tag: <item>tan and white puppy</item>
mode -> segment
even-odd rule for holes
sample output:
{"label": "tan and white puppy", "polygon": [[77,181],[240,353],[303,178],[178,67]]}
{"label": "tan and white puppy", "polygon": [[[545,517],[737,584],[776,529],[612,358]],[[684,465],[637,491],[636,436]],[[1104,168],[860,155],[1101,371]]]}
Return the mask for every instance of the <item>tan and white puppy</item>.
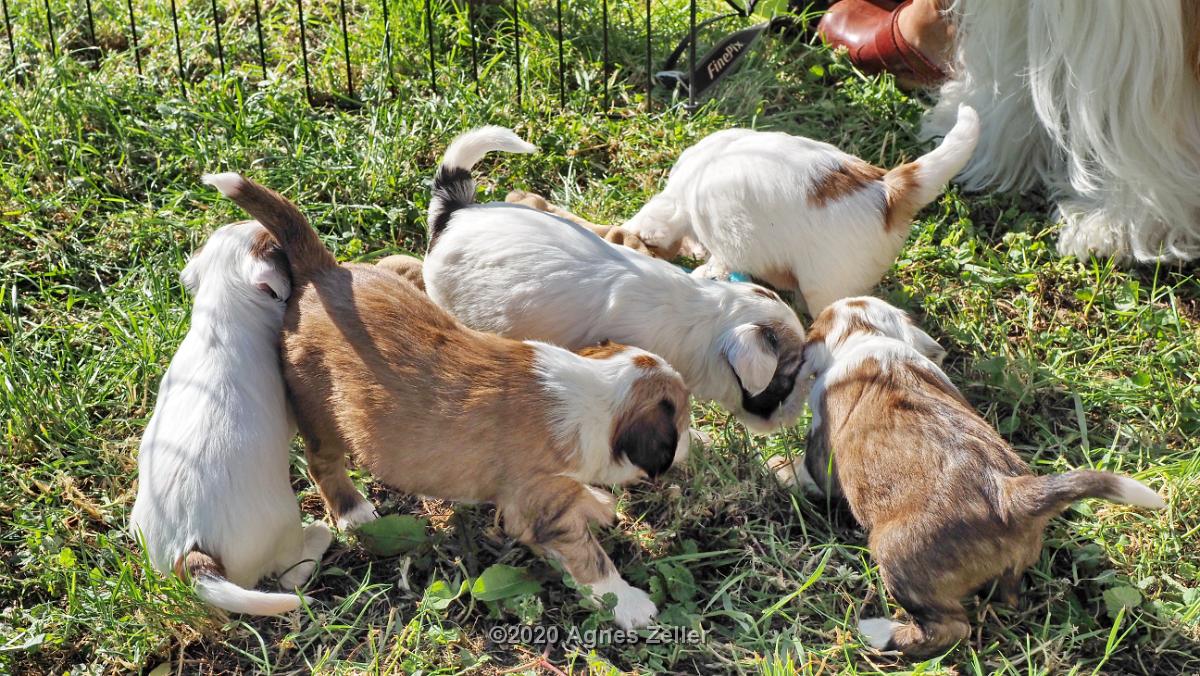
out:
{"label": "tan and white puppy", "polygon": [[310,472],[339,527],[351,528],[376,518],[374,509],[349,480],[344,461],[348,453],[384,483],[406,492],[452,500],[495,503],[509,533],[534,549],[556,559],[597,597],[616,594],[615,621],[626,628],[648,624],[657,612],[646,593],[629,585],[620,575],[588,526],[613,522],[612,496],[590,486],[632,483],[662,473],[688,453],[689,396],[680,376],[663,360],[643,350],[610,344],[575,353],[544,343],[514,341],[464,327],[388,266],[338,264],[296,207],[277,194],[235,174],[221,174],[205,179],[263,223],[281,245],[291,267],[293,288],[284,322],[282,344],[283,368],[306,450]]}
{"label": "tan and white puppy", "polygon": [[824,493],[844,496],[858,522],[869,531],[869,547],[888,590],[910,616],[904,624],[884,618],[862,620],[859,626],[872,646],[920,657],[938,654],[969,635],[969,625],[960,599],[994,580],[1003,601],[1016,604],[1022,573],[1040,557],[1043,530],[1049,520],[1078,499],[1093,497],[1150,508],[1164,508],[1162,497],[1134,479],[1105,472],[1079,470],[1057,475],[1035,476],[1008,444],[978,415],[935,363],[944,352],[901,311],[876,298],[856,298],[838,301],[823,312],[810,329],[805,361],[816,377],[809,400],[813,415],[804,467],[784,464],[778,468],[784,479],[818,486]]}
{"label": "tan and white puppy", "polygon": [[692,274],[721,279],[733,272],[746,273],[781,290],[796,291],[813,317],[836,299],[862,294],[877,284],[902,250],[914,215],[943,191],[945,185],[969,160],[979,134],[978,117],[970,107],[961,107],[957,123],[937,148],[913,162],[886,171],[825,143],[784,133],[734,129],[713,133],[683,152],[671,171],[665,188],[623,226],[649,246],[668,248],[689,234],[711,253],[707,262]]}
{"label": "tan and white puppy", "polygon": [[132,511],[130,529],[135,538],[141,538],[154,568],[163,574],[172,571],[193,581],[198,595],[208,603],[229,611],[270,616],[298,608],[302,598],[294,593],[267,593],[249,590],[265,575],[280,574],[280,586],[288,590],[306,582],[330,542],[331,534],[322,522],[302,529],[299,509],[290,482],[290,443],[295,434],[279,367],[278,341],[286,302],[291,289],[286,262],[268,232],[254,221],[223,226],[192,256],[180,277],[194,299],[190,327],[161,381],[154,412],[140,443],[138,492]]}
{"label": "tan and white puppy", "polygon": [[431,245],[424,261],[425,286],[430,298],[471,327],[519,339],[543,340],[570,348],[580,348],[606,339],[647,349],[663,357],[680,373],[696,398],[720,402],[754,431],[764,433],[793,423],[803,409],[805,389],[798,379],[804,331],[794,311],[773,292],[756,285],[699,279],[666,262],[605,241],[584,227],[540,211],[504,203],[476,204],[471,168],[489,151],[531,152],[536,149],[505,128],[486,127],[462,134],[451,144],[435,176],[429,215]]}

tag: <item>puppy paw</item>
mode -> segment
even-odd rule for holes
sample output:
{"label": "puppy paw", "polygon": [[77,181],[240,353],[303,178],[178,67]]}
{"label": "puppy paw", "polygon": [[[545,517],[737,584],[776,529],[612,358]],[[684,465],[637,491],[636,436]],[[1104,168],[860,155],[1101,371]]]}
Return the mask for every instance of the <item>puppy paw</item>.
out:
{"label": "puppy paw", "polygon": [[279,581],[279,586],[283,589],[294,589],[303,586],[309,579],[315,570],[317,563],[315,560],[306,560],[292,566],[287,572],[280,576]]}
{"label": "puppy paw", "polygon": [[645,245],[661,249],[673,248],[676,243],[672,238],[672,233],[668,230],[656,228],[650,228],[643,232],[633,232]]}
{"label": "puppy paw", "polygon": [[710,252],[698,241],[690,236],[686,236],[679,242],[679,254],[696,260],[704,260],[710,258]]}
{"label": "puppy paw", "polygon": [[322,521],[317,521],[304,528],[304,545],[303,545],[305,557],[318,559],[325,553],[332,541],[333,534],[329,527]]}
{"label": "puppy paw", "polygon": [[778,483],[783,487],[818,496],[822,493],[818,485],[811,476],[802,462],[797,462],[793,459],[777,454],[766,461],[767,467],[773,472]]}
{"label": "puppy paw", "polygon": [[338,529],[343,531],[352,530],[379,518],[379,514],[371,503],[365,500],[348,511],[339,516],[337,520]]}
{"label": "puppy paw", "polygon": [[648,626],[657,615],[657,608],[646,592],[630,585],[615,572],[607,578],[591,585],[593,596],[599,601],[603,602],[603,597],[610,593],[616,596],[617,602],[613,610],[615,623],[623,629],[632,629]]}

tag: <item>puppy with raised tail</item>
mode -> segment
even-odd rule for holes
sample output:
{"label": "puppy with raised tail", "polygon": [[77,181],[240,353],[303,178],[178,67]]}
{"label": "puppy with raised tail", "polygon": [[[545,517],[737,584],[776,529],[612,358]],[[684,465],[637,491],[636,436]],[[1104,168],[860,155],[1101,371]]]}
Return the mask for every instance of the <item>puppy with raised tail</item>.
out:
{"label": "puppy with raised tail", "polygon": [[936,364],[945,352],[901,311],[880,300],[866,297],[840,300],[824,310],[810,328],[805,361],[816,377],[809,400],[813,416],[803,467],[776,462],[781,478],[845,497],[857,521],[869,532],[869,547],[889,591],[909,615],[903,624],[884,618],[863,620],[859,626],[872,646],[924,658],[941,652],[968,636],[970,627],[960,599],[995,580],[1002,601],[1016,605],[1023,571],[1038,560],[1046,523],[1078,499],[1091,497],[1150,508],[1166,506],[1159,494],[1131,478],[1088,469],[1037,477],[1002,438],[975,412]]}
{"label": "puppy with raised tail", "polygon": [[578,224],[533,209],[505,203],[476,204],[471,168],[489,151],[532,152],[537,149],[506,128],[486,127],[465,133],[452,142],[435,176],[429,214],[430,245],[423,267],[426,290],[432,300],[471,327],[519,339],[543,340],[575,349],[607,339],[640,347],[664,357],[682,376],[696,398],[717,401],[739,417],[753,431],[765,433],[794,422],[803,408],[805,388],[798,378],[804,331],[793,310],[773,292],[756,285],[699,279],[666,262],[609,243]]}
{"label": "puppy with raised tail", "polygon": [[879,282],[904,246],[914,215],[943,191],[945,184],[968,162],[979,136],[978,116],[969,106],[959,108],[957,123],[937,148],[912,162],[886,171],[825,143],[784,133],[734,129],[713,133],[683,152],[670,172],[666,187],[623,226],[651,247],[669,248],[686,236],[694,237],[711,255],[693,274],[723,279],[731,272],[746,273],[781,290],[797,291],[813,318],[836,299],[863,294]]}
{"label": "puppy with raised tail", "polygon": [[256,222],[244,222],[223,226],[192,256],[180,277],[194,299],[190,327],[160,384],[154,412],[143,436],[138,459],[139,484],[129,526],[134,537],[142,540],[154,569],[190,579],[202,600],[228,611],[270,616],[299,608],[301,597],[294,593],[267,593],[251,590],[265,574],[278,574],[281,588],[297,588],[307,580],[332,539],[329,529],[320,522],[302,529],[299,507],[290,483],[290,442],[295,434],[278,363],[279,333],[291,287],[286,262],[269,234]]}
{"label": "puppy with raised tail", "polygon": [[660,358],[639,349],[609,344],[574,353],[545,343],[521,342],[471,330],[439,308],[390,265],[339,265],[299,210],[283,197],[234,173],[205,178],[267,227],[285,252],[294,280],[282,336],[283,370],[306,449],[309,470],[329,510],[341,528],[351,528],[376,518],[375,509],[350,481],[345,465],[347,452],[384,483],[406,492],[452,500],[496,503],[506,531],[535,550],[560,560],[568,572],[597,597],[616,594],[615,621],[625,628],[648,624],[657,612],[646,593],[626,583],[590,529],[590,524],[613,522],[612,496],[591,486],[630,483],[663,473],[688,451],[688,393],[680,376]]}

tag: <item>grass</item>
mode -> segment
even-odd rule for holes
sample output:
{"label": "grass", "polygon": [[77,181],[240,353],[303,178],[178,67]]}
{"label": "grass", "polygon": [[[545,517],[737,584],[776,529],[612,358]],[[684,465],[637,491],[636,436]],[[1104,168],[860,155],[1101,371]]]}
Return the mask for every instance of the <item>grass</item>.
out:
{"label": "grass", "polygon": [[[134,495],[137,446],[162,372],[187,328],[189,303],[176,278],[188,254],[218,225],[241,216],[197,179],[206,170],[245,170],[300,202],[341,260],[370,260],[393,251],[422,251],[428,176],[452,135],[482,122],[512,126],[543,149],[541,155],[490,160],[481,171],[482,196],[500,199],[510,187],[537,190],[599,222],[621,220],[651,194],[680,150],[712,131],[740,124],[820,137],[886,167],[922,152],[914,136],[923,102],[898,92],[889,79],[862,76],[818,46],[772,38],[693,115],[660,91],[645,113],[641,3],[612,2],[613,114],[603,112],[598,3],[566,2],[568,106],[558,106],[553,3],[535,2],[523,12],[523,106],[515,102],[510,27],[503,7],[481,8],[480,94],[471,83],[470,43],[456,33],[467,17],[438,0],[439,96],[429,92],[421,3],[391,3],[394,76],[386,75],[379,3],[349,2],[355,84],[365,107],[306,106],[291,3],[264,2],[270,78],[260,86],[251,2],[223,2],[227,78],[219,77],[208,1],[179,2],[186,95],[178,87],[168,3],[137,3],[143,78],[135,76],[123,0],[94,1],[101,63],[91,66],[81,11],[52,1],[60,57],[48,56],[43,3],[11,3],[19,69],[4,73],[0,99],[0,415],[0,672],[421,672],[576,671],[822,673],[1195,673],[1200,670],[1200,412],[1200,286],[1190,269],[1132,268],[1060,258],[1054,251],[1056,227],[1044,195],[947,195],[920,215],[906,249],[878,293],[911,310],[950,351],[946,369],[970,400],[1040,473],[1090,466],[1134,474],[1167,495],[1171,508],[1155,515],[1099,502],[1080,503],[1049,526],[1043,558],[1029,572],[1021,611],[970,602],[975,631],[965,645],[926,663],[913,663],[866,649],[854,629],[855,618],[893,610],[849,511],[779,489],[761,459],[802,448],[806,424],[768,438],[754,438],[719,409],[697,406],[693,417],[717,442],[656,490],[636,487],[619,493],[623,520],[603,540],[629,578],[654,592],[665,624],[694,629],[700,641],[496,644],[491,628],[524,622],[558,630],[604,627],[605,612],[582,603],[553,567],[498,533],[487,506],[455,506],[396,494],[360,476],[383,510],[429,518],[428,540],[400,557],[372,557],[352,538],[338,537],[308,591],[317,603],[296,616],[265,620],[223,616],[198,603],[185,585],[150,571],[124,529]],[[309,1],[307,34],[317,94],[344,87],[336,2]],[[498,562],[524,571],[542,590],[498,601],[483,601],[462,588]],[[660,59],[687,24],[685,1],[655,2],[655,52]],[[297,454],[294,484],[311,519],[324,515]]]}

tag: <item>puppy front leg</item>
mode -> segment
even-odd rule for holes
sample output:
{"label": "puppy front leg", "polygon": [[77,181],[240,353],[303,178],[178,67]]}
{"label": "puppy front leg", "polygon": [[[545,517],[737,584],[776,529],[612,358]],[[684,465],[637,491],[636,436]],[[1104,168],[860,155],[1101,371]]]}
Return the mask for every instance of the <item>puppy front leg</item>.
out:
{"label": "puppy front leg", "polygon": [[624,580],[590,529],[592,523],[611,525],[614,516],[610,496],[565,477],[555,477],[526,487],[502,507],[506,531],[536,551],[552,557],[559,561],[579,584],[590,587],[592,597],[600,601],[607,594],[615,594],[617,602],[613,610],[616,624],[626,629],[650,625],[658,610],[647,594]]}
{"label": "puppy front leg", "polygon": [[339,529],[344,530],[353,529],[378,518],[378,514],[372,504],[359,492],[350,479],[345,464],[345,451],[340,444],[325,442],[315,437],[304,435],[306,456],[309,473]]}

